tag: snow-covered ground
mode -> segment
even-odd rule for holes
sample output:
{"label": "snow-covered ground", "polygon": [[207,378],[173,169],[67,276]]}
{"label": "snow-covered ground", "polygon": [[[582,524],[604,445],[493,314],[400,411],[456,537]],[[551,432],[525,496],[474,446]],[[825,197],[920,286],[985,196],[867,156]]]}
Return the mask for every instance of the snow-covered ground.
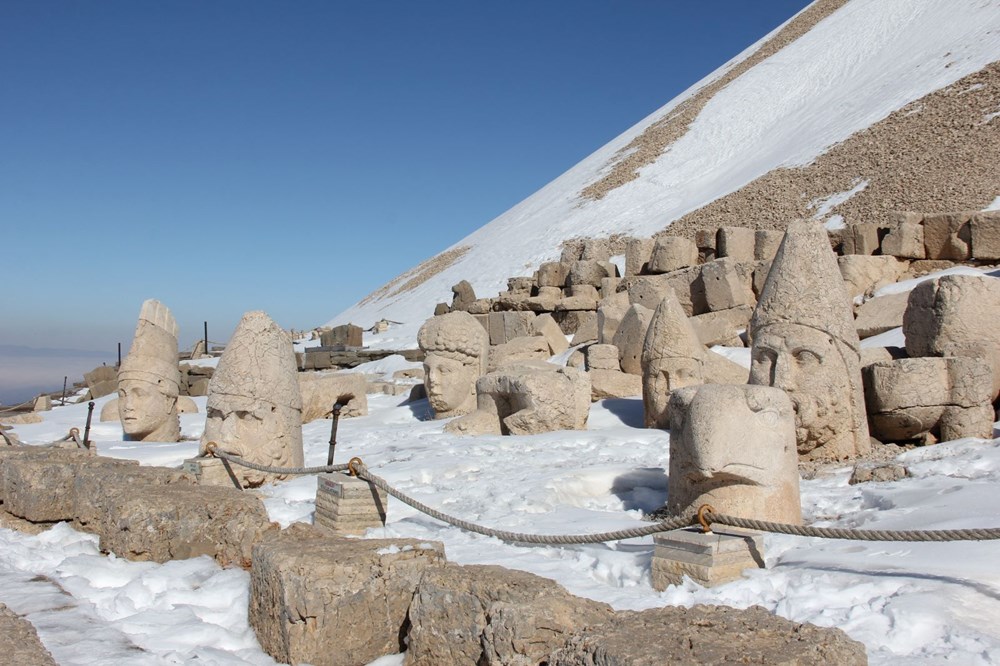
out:
{"label": "snow-covered ground", "polygon": [[[572,592],[626,609],[713,602],[742,607],[759,604],[787,618],[841,628],[867,646],[871,663],[996,663],[1000,657],[1000,542],[911,544],[847,542],[771,535],[766,538],[767,569],[747,571],[742,579],[710,590],[690,582],[658,593],[650,585],[651,540],[647,538],[609,544],[565,547],[515,546],[448,527],[390,498],[387,527],[368,531],[371,537],[409,537],[442,541],[451,562],[500,564],[555,579]],[[371,395],[368,416],[342,420],[338,435],[337,462],[359,455],[371,470],[425,503],[488,526],[535,533],[589,533],[636,525],[644,511],[658,508],[666,498],[669,433],[642,428],[641,398],[600,401],[592,406],[588,429],[527,436],[461,438],[443,432],[444,422],[431,420],[426,400],[408,404],[402,396]],[[0,529],[0,601],[31,620],[60,664],[270,664],[247,625],[248,573],[221,569],[207,557],[165,564],[135,563],[100,554],[95,538],[61,524],[35,537]],[[960,440],[902,454],[913,476],[896,482],[849,486],[849,466],[801,483],[804,513],[809,524],[894,529],[1000,527],[1000,440]],[[95,424],[91,432],[101,454],[139,459],[145,464],[176,465],[196,451],[196,441],[173,444],[123,443],[118,423]],[[270,516],[283,525],[313,519],[316,478],[309,476],[262,490]],[[79,403],[44,413],[44,423],[16,427],[27,443],[51,442],[85,421],[86,405]],[[325,463],[330,422],[321,420],[303,426],[307,465]],[[182,415],[183,436],[197,439],[204,428],[204,398],[195,399],[203,413]],[[359,369],[371,373],[387,373],[411,365],[397,355]],[[380,664],[400,664],[397,656]]]}

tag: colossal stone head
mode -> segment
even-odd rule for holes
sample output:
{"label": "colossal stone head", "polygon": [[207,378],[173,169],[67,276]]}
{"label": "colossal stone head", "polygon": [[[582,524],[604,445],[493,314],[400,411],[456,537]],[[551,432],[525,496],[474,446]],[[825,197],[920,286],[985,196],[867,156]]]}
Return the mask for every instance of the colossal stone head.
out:
{"label": "colossal stone head", "polygon": [[[301,421],[302,406],[294,354],[289,336],[262,311],[253,311],[245,314],[228,344],[209,383],[205,432],[201,441],[200,454],[205,455],[208,442],[215,442],[219,449],[258,464],[282,467],[297,467],[303,464]],[[243,486],[255,486],[284,477],[232,465]]]}
{"label": "colossal stone head", "polygon": [[678,389],[672,393],[670,404],[670,442],[668,510],[676,515],[689,515],[707,502],[717,512],[743,517],[797,524],[801,519],[794,411],[788,396],[778,389],[762,386],[709,384]]}
{"label": "colossal stone head", "polygon": [[865,453],[870,449],[860,370],[860,346],[847,293],[825,231],[817,222],[798,221],[790,224],[773,263],[750,322],[749,334],[752,340],[750,383],[780,388],[788,394],[795,409],[798,451],[806,460],[846,460]]}
{"label": "colossal stone head", "polygon": [[666,429],[670,427],[669,402],[671,392],[676,389],[704,383],[706,352],[672,289],[658,306],[650,322],[643,345],[641,361],[643,381],[643,400],[646,427]]}
{"label": "colossal stone head", "polygon": [[177,341],[178,326],[170,310],[158,301],[149,298],[142,305],[136,330],[130,350],[120,367],[118,375],[118,410],[126,440],[139,441],[175,442],[179,440],[180,432],[177,404],[180,378],[177,359],[178,352]]}
{"label": "colossal stone head", "polygon": [[433,317],[427,320],[418,332],[418,344],[425,354],[424,366],[426,391],[436,419],[445,418],[467,414],[476,409],[476,380],[486,372],[489,346],[488,336],[483,326],[468,312],[459,311]]}

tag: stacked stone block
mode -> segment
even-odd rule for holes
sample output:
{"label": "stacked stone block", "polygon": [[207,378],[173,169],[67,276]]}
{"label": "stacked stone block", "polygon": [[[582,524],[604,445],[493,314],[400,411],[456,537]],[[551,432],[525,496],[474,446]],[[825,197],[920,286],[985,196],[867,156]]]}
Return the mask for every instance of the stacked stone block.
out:
{"label": "stacked stone block", "polygon": [[363,535],[367,529],[384,526],[386,518],[387,494],[365,480],[340,473],[317,476],[316,509],[314,523],[336,534],[345,535]]}

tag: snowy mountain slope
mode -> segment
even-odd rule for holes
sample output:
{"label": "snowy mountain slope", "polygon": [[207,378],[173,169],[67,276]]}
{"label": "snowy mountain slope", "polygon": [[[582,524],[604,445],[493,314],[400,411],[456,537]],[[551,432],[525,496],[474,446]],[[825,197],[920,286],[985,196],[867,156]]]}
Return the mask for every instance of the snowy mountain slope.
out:
{"label": "snowy mountain slope", "polygon": [[776,38],[787,24],[599,150],[517,206],[331,320],[329,325],[352,322],[366,326],[383,317],[404,323],[374,344],[386,346],[414,346],[416,331],[438,302],[450,301],[450,286],[467,278],[480,296],[491,296],[505,288],[508,276],[529,274],[542,262],[558,258],[560,242],[573,237],[624,234],[650,236],[682,217],[776,169],[805,166],[832,147],[885,118],[889,114],[1000,59],[1000,2],[995,0],[850,0],[799,37],[731,81],[710,98],[684,133],[634,180],[618,186],[598,200],[581,197],[581,192],[610,171],[621,150],[653,124]]}

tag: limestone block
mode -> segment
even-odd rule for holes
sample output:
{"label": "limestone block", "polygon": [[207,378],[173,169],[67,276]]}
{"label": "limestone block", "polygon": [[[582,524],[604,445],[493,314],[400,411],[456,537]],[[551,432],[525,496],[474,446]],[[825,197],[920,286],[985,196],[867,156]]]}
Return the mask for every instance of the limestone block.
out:
{"label": "limestone block", "polygon": [[548,343],[544,338],[537,336],[527,336],[515,338],[504,344],[490,347],[487,369],[490,373],[513,362],[529,360],[546,360],[551,356]]}
{"label": "limestone block", "polygon": [[711,664],[734,663],[865,666],[868,662],[864,645],[851,639],[842,630],[797,623],[780,617],[761,607],[755,606],[742,610],[718,605],[698,605],[690,608],[669,606],[636,612],[620,612],[610,621],[576,633],[566,646],[555,651],[547,660],[548,666],[661,666],[665,664]]}
{"label": "limestone block", "polygon": [[907,268],[907,264],[893,256],[845,255],[837,258],[838,267],[848,293],[851,298],[870,293],[882,286],[896,282]]}
{"label": "limestone block", "polygon": [[97,465],[85,464],[78,467],[73,480],[72,503],[72,512],[75,527],[102,537],[117,527],[102,522],[110,507],[118,503],[123,495],[134,494],[144,487],[166,485],[193,486],[198,482],[194,476],[181,470],[163,467],[128,465]]}
{"label": "limestone block", "polygon": [[361,327],[351,324],[345,324],[321,331],[320,338],[322,346],[334,346],[341,345],[349,347],[363,347],[363,331]]}
{"label": "limestone block", "polygon": [[559,261],[568,265],[580,259],[582,252],[582,239],[570,239],[563,242],[561,246],[560,260]]}
{"label": "limestone block", "polygon": [[855,464],[849,481],[849,485],[872,482],[892,482],[910,476],[906,467],[901,463],[890,461],[863,461]]}
{"label": "limestone block", "polygon": [[[190,382],[188,386],[188,395],[192,397],[207,396],[210,384],[210,379],[206,378],[200,378]],[[327,362],[327,367],[329,367],[329,355],[325,355]]]}
{"label": "limestone block", "polygon": [[555,311],[596,311],[598,300],[595,293],[595,297],[585,296],[565,297],[556,304]]}
{"label": "limestone block", "polygon": [[364,535],[369,528],[383,527],[386,519],[387,493],[364,480],[342,473],[318,474],[314,525],[340,535]]}
{"label": "limestone block", "polygon": [[626,248],[626,255],[625,276],[632,276],[642,274],[647,263],[649,262],[654,244],[654,240],[645,238],[634,238],[628,241]]}
{"label": "limestone block", "polygon": [[607,262],[611,254],[610,243],[608,238],[588,238],[583,240],[580,253],[580,259]]}
{"label": "limestone block", "polygon": [[[711,312],[744,306],[754,307],[755,301],[752,291],[741,276],[733,259],[726,257],[702,265],[700,276],[692,283],[692,301],[695,305],[693,313]],[[704,309],[699,308],[699,303],[704,303]]]}
{"label": "limestone block", "polygon": [[340,415],[343,418],[368,415],[368,407],[366,395],[367,381],[361,373],[353,373],[299,373],[298,377],[303,406],[302,419],[304,424],[320,418],[332,418],[332,410],[335,402],[343,404]]}
{"label": "limestone block", "polygon": [[630,304],[628,292],[618,292],[603,299],[599,304],[597,310],[597,342],[603,344],[610,344]]}
{"label": "limestone block", "polygon": [[985,211],[974,214],[970,221],[971,254],[973,258],[981,260],[995,260],[1000,259],[1000,211]]}
{"label": "limestone block", "polygon": [[4,503],[6,499],[5,485],[3,479],[7,465],[16,461],[47,461],[70,462],[89,457],[91,453],[85,450],[76,448],[57,448],[26,446],[6,446],[0,443],[0,503]]}
{"label": "limestone block", "polygon": [[486,298],[477,299],[467,306],[466,310],[469,314],[476,315],[489,314],[493,309],[494,303],[494,299]]}
{"label": "limestone block", "polygon": [[437,303],[434,308],[433,312],[434,316],[445,314],[451,311],[450,306],[446,303]]}
{"label": "limestone block", "polygon": [[868,300],[858,309],[855,323],[859,338],[864,339],[884,332],[902,326],[904,313],[906,309],[909,297],[909,293],[899,293],[897,294],[890,294]]}
{"label": "limestone block", "polygon": [[555,310],[558,303],[563,297],[563,293],[561,287],[550,287],[546,286],[538,288],[538,294],[528,299],[527,304],[528,308],[535,312],[550,312]]}
{"label": "limestone block", "polygon": [[744,384],[748,382],[749,369],[711,350],[707,350],[703,363],[703,383],[708,384]]}
{"label": "limestone block", "polygon": [[913,439],[932,430],[948,440],[963,437],[991,437],[994,417],[992,406],[993,377],[991,368],[980,360],[972,357],[948,357],[942,358],[922,357],[879,362],[866,366],[863,373],[870,428],[874,436],[883,441],[900,441]]}
{"label": "limestone block", "polygon": [[526,361],[512,364],[483,376],[477,382],[477,411],[447,424],[446,431],[465,435],[484,434],[524,435],[559,430],[585,430],[589,413],[591,389],[589,377],[586,372],[575,368],[558,366],[540,361]]}
{"label": "limestone block", "polygon": [[531,311],[530,298],[531,300],[530,292],[524,291],[511,293],[509,292],[501,293],[495,301],[495,309],[502,311]]}
{"label": "limestone block", "polygon": [[425,356],[423,363],[426,389],[430,405],[436,418],[446,418],[469,413],[476,408],[475,381],[486,371],[490,336],[495,328],[492,315],[489,320],[490,334],[470,314],[454,312],[429,319],[418,332],[418,343]]}
{"label": "limestone block", "polygon": [[800,524],[802,519],[799,491],[799,481],[794,408],[788,396],[779,389],[764,386],[708,384],[681,388],[672,392],[670,400],[670,483],[667,506],[672,515],[691,515],[703,504],[709,503],[720,513],[739,516],[755,516],[762,520]]}
{"label": "limestone block", "polygon": [[7,608],[4,604],[0,604],[0,653],[8,664],[19,666],[56,666],[56,662],[41,642],[33,625],[27,620],[20,617]]}
{"label": "limestone block", "polygon": [[586,349],[586,365],[588,370],[620,370],[619,359],[619,350],[614,344],[591,344]]}
{"label": "limestone block", "polygon": [[627,373],[641,375],[643,370],[641,364],[643,345],[648,327],[653,315],[654,311],[637,304],[632,304],[626,312],[611,342],[619,349],[619,360],[621,370]]}
{"label": "limestone block", "polygon": [[848,225],[842,232],[842,250],[844,255],[874,255],[879,249],[878,227],[874,224],[863,223]]}
{"label": "limestone block", "polygon": [[759,299],[771,267],[771,261],[759,261],[754,265],[751,280],[751,289],[754,295],[755,299]]}
{"label": "limestone block", "polygon": [[585,370],[586,362],[585,353],[579,349],[575,349],[570,355],[567,360],[567,367],[570,367]]}
{"label": "limestone block", "polygon": [[970,211],[927,216],[923,218],[924,242],[927,259],[942,259],[962,261],[971,257],[970,245],[971,237],[971,227],[970,222],[975,212]]}
{"label": "limestone block", "polygon": [[590,342],[596,341],[598,337],[597,313],[593,311],[582,311],[571,314],[577,314],[576,320],[577,322],[571,342],[571,346],[575,346]]}
{"label": "limestone block", "polygon": [[662,236],[656,239],[647,268],[647,272],[653,274],[667,273],[698,264],[698,249],[694,242],[686,238],[675,236]]}
{"label": "limestone block", "polygon": [[552,315],[557,324],[560,326],[560,330],[566,335],[574,335],[578,329],[586,328],[592,325],[594,328],[594,334],[596,337],[596,312],[588,311],[564,310],[556,310]]}
{"label": "limestone block", "polygon": [[530,292],[535,285],[535,281],[532,277],[522,276],[509,277],[507,282],[508,288],[508,292],[512,293],[525,292]]}
{"label": "limestone block", "polygon": [[722,227],[717,230],[716,240],[717,258],[727,257],[738,262],[753,262],[756,242],[754,229],[739,227]]}
{"label": "limestone block", "polygon": [[548,347],[549,355],[555,355],[564,352],[569,347],[569,343],[551,314],[543,314],[535,318],[532,322],[532,335],[543,337]]}
{"label": "limestone block", "polygon": [[695,242],[699,252],[699,262],[703,263],[714,260],[718,257],[717,250],[717,230],[703,229],[698,229],[695,234]]}
{"label": "limestone block", "polygon": [[280,663],[311,664],[318,666],[352,666],[366,664],[384,656],[398,653],[404,649],[408,609],[421,572],[445,563],[443,546],[439,543],[409,539],[351,539],[324,534],[316,530],[297,525],[254,547],[250,579],[249,621],[263,650]]}
{"label": "limestone block", "polygon": [[903,332],[906,339],[906,350],[909,357],[928,356],[979,356],[991,364],[994,375],[994,400],[1000,391],[1000,328],[995,324],[1000,318],[1000,281],[990,276],[947,275],[935,280],[929,280],[919,284],[911,292],[903,320]]}
{"label": "limestone block", "polygon": [[883,238],[881,246],[882,254],[901,258],[914,259],[924,259],[926,255],[923,226],[919,224],[902,223],[890,229],[887,235]]}
{"label": "limestone block", "polygon": [[613,296],[617,291],[618,286],[621,284],[622,278],[620,277],[609,277],[603,279],[599,290],[600,298],[604,299]]}
{"label": "limestone block", "polygon": [[462,566],[449,564],[445,566],[426,569],[416,589],[410,611],[409,645],[403,663],[407,666],[439,666],[445,664],[479,664],[488,665],[545,663],[546,655],[563,644],[573,631],[611,619],[613,611],[605,604],[573,596],[553,581],[526,572],[481,565]]}
{"label": "limestone block", "polygon": [[734,308],[701,314],[690,318],[691,324],[700,342],[707,346],[717,345],[734,346],[744,346],[739,334],[747,329],[752,310],[751,306],[740,306]]}
{"label": "limestone block", "polygon": [[95,368],[91,371],[84,374],[84,380],[88,387],[92,389],[97,384],[105,382],[117,382],[117,372],[114,367],[103,365]]}
{"label": "limestone block", "polygon": [[566,281],[569,271],[569,267],[565,264],[558,262],[547,262],[540,265],[538,271],[538,287],[555,287],[560,289],[566,285]]}
{"label": "limestone block", "polygon": [[74,479],[81,467],[88,466],[107,468],[125,468],[138,465],[137,461],[126,461],[94,456],[62,456],[58,458],[51,456],[35,458],[27,457],[6,460],[0,480],[3,486],[4,507],[9,513],[33,522],[53,522],[74,519]]}
{"label": "limestone block", "polygon": [[[642,276],[632,279],[627,288],[631,304],[638,304],[650,309],[656,308],[669,291],[673,291],[685,312],[689,316],[695,312],[692,297],[693,284],[700,276],[702,266],[695,266],[668,274],[653,276]],[[703,306],[700,311],[705,311]]]}
{"label": "limestone block", "polygon": [[41,415],[33,412],[25,412],[19,414],[9,415],[5,415],[2,417],[5,424],[12,425],[18,425],[42,423],[44,420]]}
{"label": "limestone block", "polygon": [[567,279],[567,286],[590,284],[595,287],[599,287],[603,278],[612,276],[601,262],[594,260],[579,260],[571,264]]}
{"label": "limestone block", "polygon": [[278,532],[278,524],[269,522],[266,509],[260,499],[251,494],[234,489],[214,486],[187,486],[172,484],[156,486],[131,485],[130,491],[119,494],[117,502],[107,505],[99,521],[108,526],[107,533],[101,535],[100,548],[130,560],[163,562],[206,555],[212,557],[222,566],[250,567],[251,547],[270,533]]}
{"label": "limestone block", "polygon": [[867,366],[882,361],[891,361],[894,357],[889,348],[881,347],[867,347],[861,349],[860,357],[862,370]]}
{"label": "limestone block", "polygon": [[772,230],[755,230],[754,253],[754,259],[758,261],[772,261],[777,251],[783,237],[783,232]]}
{"label": "limestone block", "polygon": [[95,400],[102,397],[113,394],[118,390],[118,381],[104,381],[102,382],[98,382],[90,387],[89,400]]}
{"label": "limestone block", "polygon": [[52,401],[50,396],[46,395],[41,395],[36,398],[33,404],[32,411],[38,412],[41,411],[50,411],[52,408]]}
{"label": "limestone block", "polygon": [[452,287],[453,297],[451,306],[451,310],[456,311],[463,311],[468,310],[469,306],[478,299],[471,284],[467,280],[463,280]]}
{"label": "limestone block", "polygon": [[654,551],[651,563],[651,576],[654,589],[662,591],[671,585],[681,585],[685,576],[706,587],[713,587],[741,578],[745,569],[765,568],[763,533],[727,527],[717,528],[706,534],[698,527],[678,530],[654,535]]}
{"label": "limestone block", "polygon": [[[569,298],[578,299],[584,299],[595,302],[601,299],[601,297],[599,289],[589,284],[585,284],[583,285],[571,285],[567,290]],[[590,306],[584,309],[591,309]]]}
{"label": "limestone block", "polygon": [[642,376],[622,372],[615,369],[593,369],[589,371],[591,383],[591,400],[595,401],[608,398],[622,398],[642,395]]}
{"label": "limestone block", "polygon": [[895,228],[904,224],[920,225],[924,217],[923,213],[904,211],[890,211],[887,215],[887,226],[890,228]]}

